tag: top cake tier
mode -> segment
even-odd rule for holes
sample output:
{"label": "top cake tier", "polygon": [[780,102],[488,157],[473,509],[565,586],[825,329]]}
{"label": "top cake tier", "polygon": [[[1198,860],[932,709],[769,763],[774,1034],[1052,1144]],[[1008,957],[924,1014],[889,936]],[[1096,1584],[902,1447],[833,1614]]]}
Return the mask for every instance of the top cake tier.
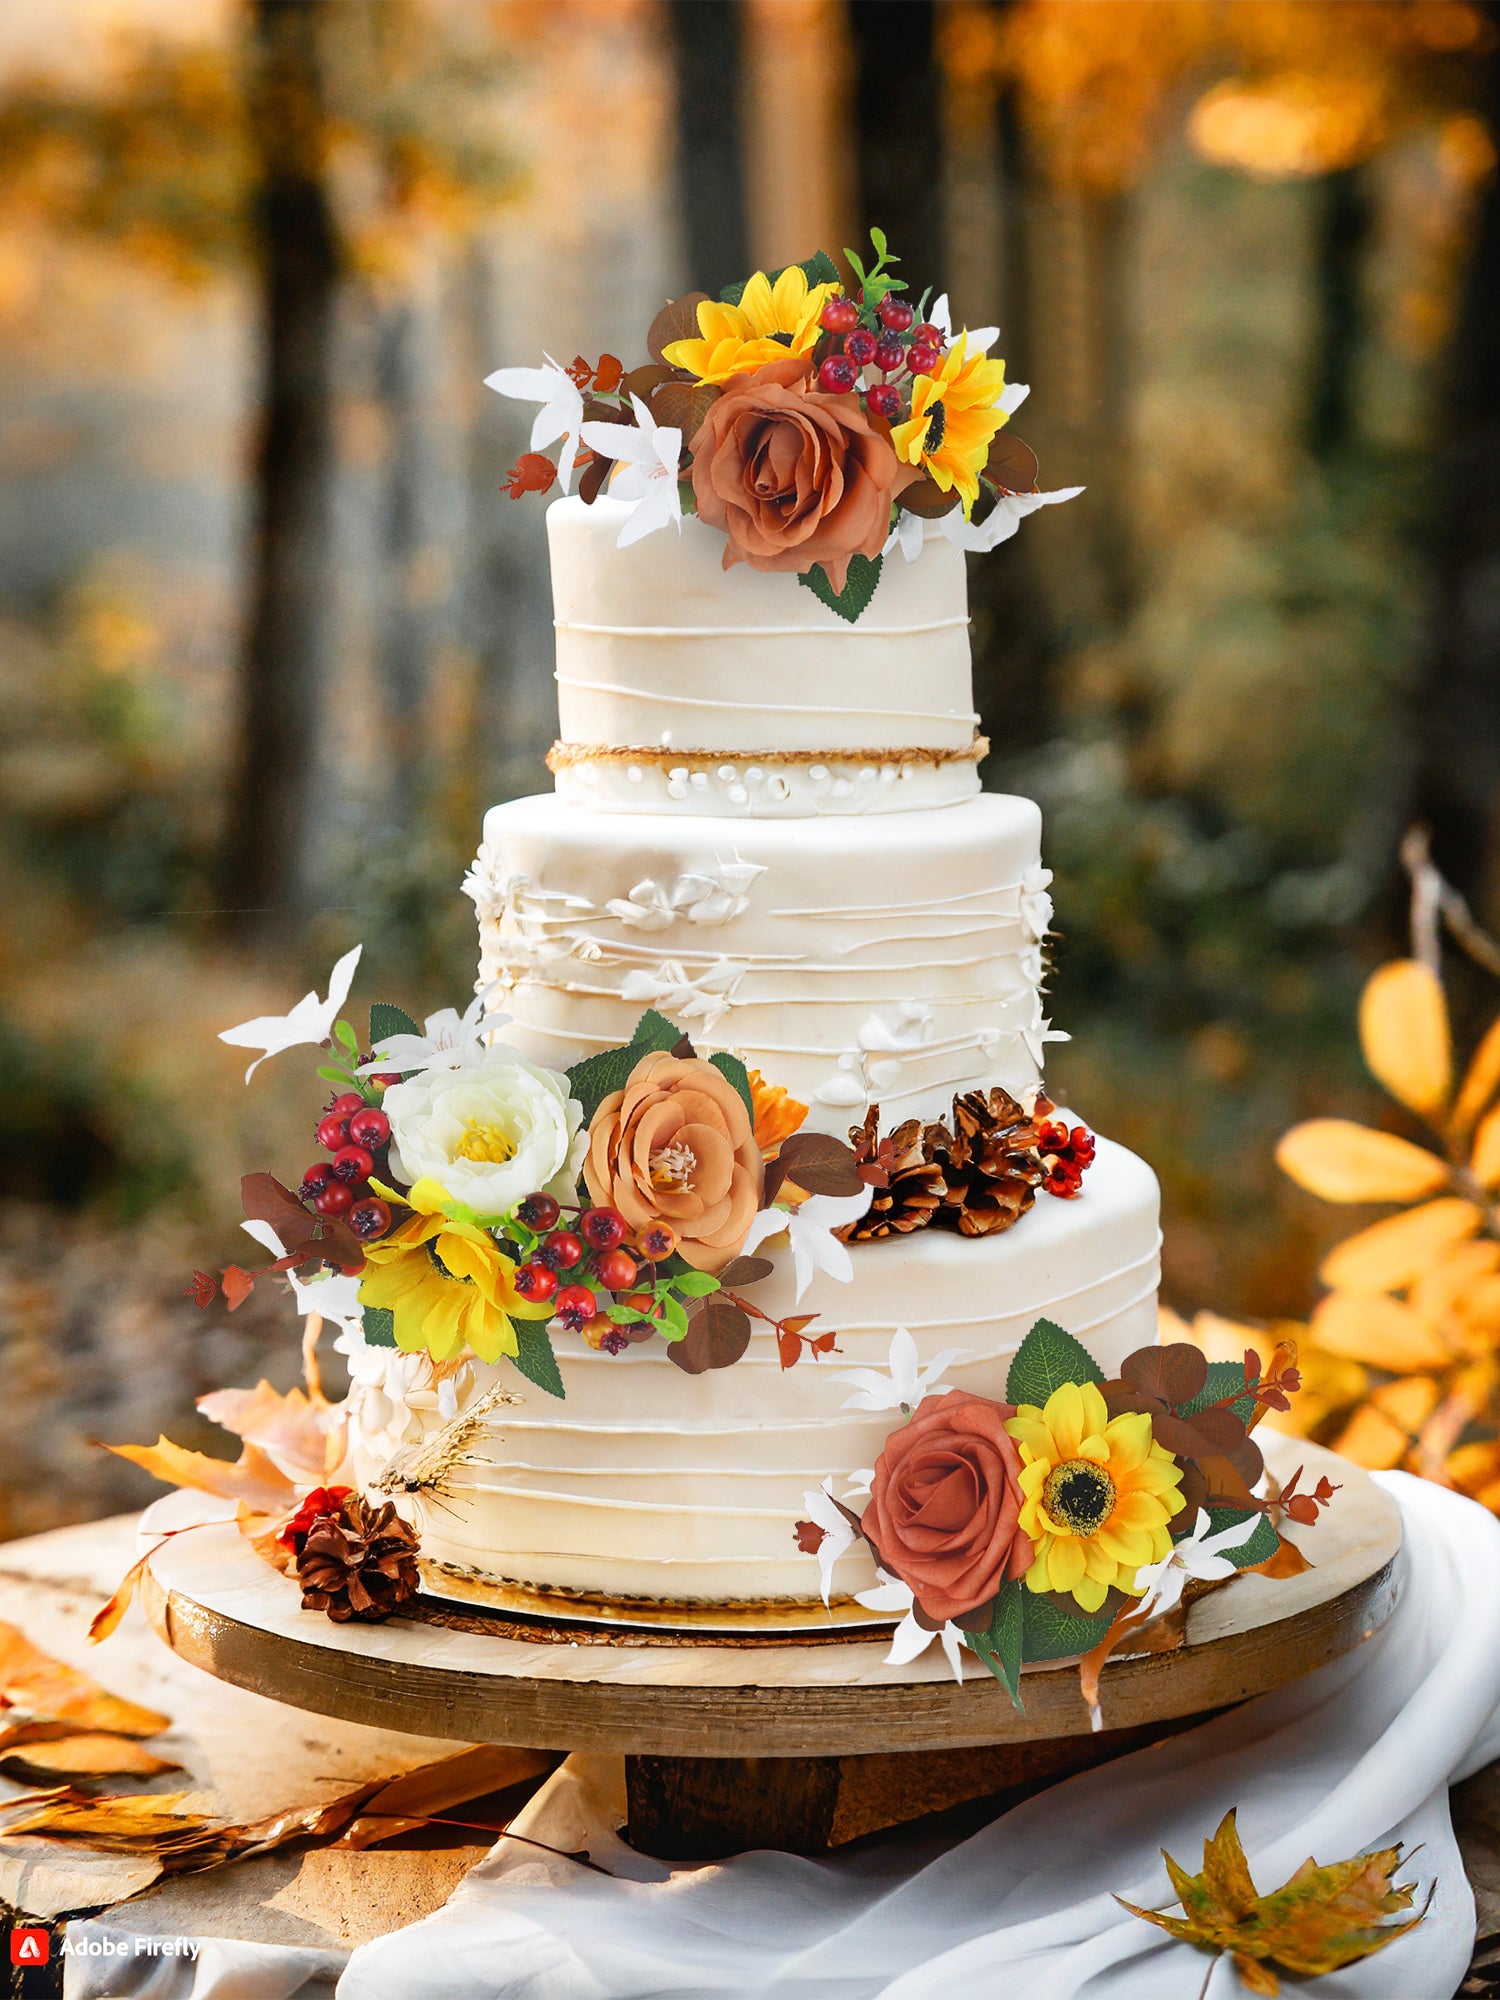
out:
{"label": "top cake tier", "polygon": [[856,623],[838,617],[792,574],[723,567],[724,538],[693,519],[622,549],[616,542],[629,508],[604,496],[589,506],[576,497],[555,502],[547,514],[554,604],[560,739],[549,759],[560,796],[595,811],[684,811],[733,817],[889,812],[950,803],[976,794],[982,745],[973,709],[964,554],[939,534],[928,537],[916,562],[888,558],[873,597]]}

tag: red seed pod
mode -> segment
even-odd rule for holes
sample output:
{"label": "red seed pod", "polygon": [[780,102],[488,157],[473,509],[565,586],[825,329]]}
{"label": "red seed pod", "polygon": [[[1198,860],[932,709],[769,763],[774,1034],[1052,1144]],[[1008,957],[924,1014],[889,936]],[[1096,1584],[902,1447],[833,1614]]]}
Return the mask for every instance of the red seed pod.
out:
{"label": "red seed pod", "polygon": [[328,1183],[332,1176],[332,1169],[327,1163],[319,1162],[308,1168],[302,1179],[298,1190],[299,1198],[305,1203],[311,1202],[314,1198]]}
{"label": "red seed pod", "polygon": [[835,295],[826,302],[820,316],[820,324],[825,330],[838,334],[847,334],[859,324],[859,310],[853,301],[841,295]]}
{"label": "red seed pod", "polygon": [[372,1107],[364,1107],[350,1117],[349,1134],[350,1142],[374,1152],[388,1143],[391,1131],[390,1120],[383,1111]]}
{"label": "red seed pod", "polygon": [[624,1291],[635,1283],[638,1273],[637,1261],[625,1250],[618,1247],[605,1252],[598,1257],[595,1268],[599,1282],[612,1292]]}
{"label": "red seed pod", "polygon": [[598,1251],[608,1251],[623,1242],[628,1232],[628,1226],[617,1210],[606,1206],[588,1209],[581,1218],[579,1227],[582,1234],[591,1247]]}
{"label": "red seed pod", "polygon": [[349,1144],[339,1149],[333,1158],[332,1171],[335,1177],[351,1185],[367,1181],[374,1170],[374,1159],[368,1149],[361,1145]]}
{"label": "red seed pod", "polygon": [[570,1330],[578,1331],[598,1315],[598,1302],[593,1292],[583,1285],[564,1285],[555,1296],[555,1317]]}
{"label": "red seed pod", "polygon": [[818,377],[818,387],[826,393],[833,394],[847,393],[854,388],[858,372],[853,362],[845,355],[830,355],[821,364]]}
{"label": "red seed pod", "polygon": [[566,1230],[554,1230],[545,1239],[538,1253],[539,1259],[555,1271],[569,1269],[578,1264],[585,1254],[585,1244],[578,1234]]}
{"label": "red seed pod", "polygon": [[313,1205],[320,1214],[338,1217],[348,1212],[352,1207],[354,1198],[350,1187],[343,1180],[331,1179],[315,1197]]}
{"label": "red seed pod", "polygon": [[672,1255],[676,1248],[677,1239],[674,1231],[666,1223],[658,1222],[649,1225],[639,1233],[636,1240],[639,1251],[648,1261],[661,1261]]}
{"label": "red seed pod", "polygon": [[891,423],[901,415],[901,397],[899,392],[892,384],[879,384],[867,391],[866,400],[868,408]]}
{"label": "red seed pod", "polygon": [[941,351],[935,346],[920,342],[916,342],[907,350],[907,365],[913,375],[930,375],[936,371],[941,361]]}
{"label": "red seed pod", "polygon": [[880,303],[876,310],[883,326],[897,333],[904,332],[912,326],[915,316],[914,308],[907,302],[889,293]]}
{"label": "red seed pod", "polygon": [[545,1192],[534,1192],[522,1200],[516,1211],[519,1220],[533,1231],[542,1232],[552,1229],[557,1222],[561,1211],[557,1200]]}
{"label": "red seed pod", "polygon": [[365,1100],[361,1094],[352,1091],[343,1093],[335,1098],[329,1108],[329,1114],[336,1117],[349,1118],[365,1107]]}
{"label": "red seed pod", "polygon": [[558,1288],[558,1280],[553,1270],[543,1263],[532,1261],[522,1265],[516,1270],[513,1281],[516,1292],[528,1302],[542,1303],[553,1297]]}
{"label": "red seed pod", "polygon": [[385,1235],[391,1227],[391,1210],[385,1201],[372,1196],[368,1196],[353,1203],[349,1215],[350,1225],[357,1237],[364,1241],[373,1241]]}
{"label": "red seed pod", "polygon": [[329,1113],[318,1123],[315,1136],[319,1145],[331,1152],[336,1152],[349,1143],[349,1117]]}
{"label": "red seed pod", "polygon": [[875,335],[864,329],[857,329],[849,334],[845,342],[845,354],[858,367],[865,367],[876,354],[878,345]]}

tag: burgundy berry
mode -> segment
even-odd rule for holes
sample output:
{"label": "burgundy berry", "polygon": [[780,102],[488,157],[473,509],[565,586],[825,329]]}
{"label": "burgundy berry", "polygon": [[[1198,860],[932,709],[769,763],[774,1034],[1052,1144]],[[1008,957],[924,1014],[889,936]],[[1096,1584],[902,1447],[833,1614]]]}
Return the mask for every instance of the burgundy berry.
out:
{"label": "burgundy berry", "polygon": [[361,1094],[352,1091],[343,1093],[336,1097],[329,1106],[329,1114],[338,1117],[348,1118],[364,1108],[365,1100]]}
{"label": "burgundy berry", "polygon": [[629,1230],[625,1220],[614,1208],[596,1207],[585,1211],[578,1227],[589,1245],[597,1251],[610,1251],[623,1242]]}
{"label": "burgundy berry", "polygon": [[600,1350],[613,1356],[623,1352],[630,1344],[629,1338],[620,1327],[613,1326],[600,1337]]}
{"label": "burgundy berry", "polygon": [[555,1271],[570,1269],[580,1261],[586,1252],[583,1240],[575,1232],[564,1230],[553,1230],[545,1239],[537,1254],[541,1261]]}
{"label": "burgundy berry", "polygon": [[882,383],[867,391],[866,401],[870,410],[889,421],[895,421],[901,414],[901,395],[893,385]]}
{"label": "burgundy berry", "polygon": [[916,314],[911,304],[888,294],[877,307],[878,316],[883,326],[897,333],[907,331],[912,325]]}
{"label": "burgundy berry", "polygon": [[846,355],[829,355],[819,369],[818,382],[819,388],[826,393],[833,394],[847,393],[854,387],[858,372],[853,362]]}
{"label": "burgundy berry", "polygon": [[941,348],[944,343],[945,337],[941,329],[929,322],[923,322],[912,328],[912,338],[914,342]]}
{"label": "burgundy berry", "polygon": [[554,1304],[555,1316],[566,1328],[576,1331],[597,1317],[598,1303],[593,1292],[583,1285],[565,1285],[557,1292]]}
{"label": "burgundy berry", "polygon": [[334,1156],[332,1164],[333,1175],[351,1186],[358,1182],[367,1182],[374,1169],[373,1155],[362,1145],[350,1144],[341,1148]]}
{"label": "burgundy berry", "polygon": [[327,1163],[319,1162],[311,1166],[304,1175],[298,1191],[300,1199],[305,1203],[310,1202],[328,1183],[332,1177],[331,1168]]}
{"label": "burgundy berry", "polygon": [[560,1204],[551,1196],[542,1192],[534,1192],[523,1199],[516,1211],[519,1220],[527,1227],[538,1232],[546,1232],[555,1226],[560,1213]]}
{"label": "burgundy berry", "polygon": [[884,373],[888,374],[896,371],[904,364],[906,353],[905,347],[900,340],[889,337],[880,339],[875,346],[872,357],[875,366]]}
{"label": "burgundy berry", "polygon": [[315,1135],[319,1145],[331,1152],[337,1152],[349,1143],[349,1117],[328,1113],[318,1124]]}
{"label": "burgundy berry", "polygon": [[600,1255],[596,1263],[596,1273],[600,1283],[612,1292],[625,1291],[636,1282],[638,1267],[636,1260],[624,1249],[614,1248]]}
{"label": "burgundy berry", "polygon": [[374,1152],[385,1146],[389,1141],[391,1129],[389,1117],[379,1109],[367,1107],[361,1109],[350,1118],[349,1125],[350,1142]]}
{"label": "burgundy berry", "polygon": [[351,1209],[354,1197],[349,1186],[343,1180],[331,1179],[314,1198],[314,1206],[319,1213],[331,1217],[343,1215]]}
{"label": "burgundy berry", "polygon": [[876,353],[877,347],[876,336],[864,329],[859,329],[850,333],[845,342],[845,354],[859,367],[863,367],[869,363]]}
{"label": "burgundy berry", "polygon": [[847,334],[859,324],[859,310],[853,301],[843,296],[836,296],[826,301],[820,316],[820,323],[825,330],[835,333]]}
{"label": "burgundy berry", "polygon": [[513,1280],[514,1287],[519,1296],[530,1302],[546,1302],[557,1290],[556,1274],[543,1263],[533,1261],[522,1265],[516,1270]]}
{"label": "burgundy berry", "polygon": [[391,1226],[391,1212],[389,1206],[379,1198],[368,1196],[354,1203],[349,1214],[349,1222],[356,1236],[365,1241],[375,1240],[385,1235]]}
{"label": "burgundy berry", "polygon": [[908,367],[913,375],[930,375],[936,371],[940,364],[941,358],[940,350],[935,346],[919,342],[913,344],[908,350],[906,358]]}

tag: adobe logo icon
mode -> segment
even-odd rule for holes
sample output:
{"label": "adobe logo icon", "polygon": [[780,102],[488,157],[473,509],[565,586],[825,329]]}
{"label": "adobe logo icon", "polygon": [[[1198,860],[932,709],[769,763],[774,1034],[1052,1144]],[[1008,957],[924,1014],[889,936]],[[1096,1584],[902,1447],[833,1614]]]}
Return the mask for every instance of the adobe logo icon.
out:
{"label": "adobe logo icon", "polygon": [[50,1958],[51,1939],[50,1932],[44,1928],[15,1928],[10,1933],[10,1962],[15,1967],[38,1967],[47,1964]]}

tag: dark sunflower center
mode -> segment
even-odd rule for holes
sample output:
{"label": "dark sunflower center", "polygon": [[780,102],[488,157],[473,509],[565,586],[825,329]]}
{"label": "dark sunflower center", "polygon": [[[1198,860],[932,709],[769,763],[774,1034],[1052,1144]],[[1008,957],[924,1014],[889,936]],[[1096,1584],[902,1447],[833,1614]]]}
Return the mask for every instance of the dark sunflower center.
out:
{"label": "dark sunflower center", "polygon": [[782,331],[777,331],[768,336],[771,340],[790,349],[793,343],[793,336],[790,332]]}
{"label": "dark sunflower center", "polygon": [[1043,1504],[1050,1517],[1064,1529],[1074,1534],[1087,1537],[1098,1531],[1110,1517],[1115,1505],[1116,1492],[1112,1479],[1103,1468],[1089,1461],[1075,1460],[1058,1465],[1050,1474],[1043,1489]]}
{"label": "dark sunflower center", "polygon": [[441,1277],[448,1281],[468,1285],[472,1284],[473,1280],[466,1276],[451,1271],[443,1262],[439,1254],[436,1241],[430,1239],[425,1246],[430,1262]]}
{"label": "dark sunflower center", "polygon": [[925,453],[932,454],[942,447],[946,428],[946,414],[945,403],[940,399],[931,406],[923,447]]}

